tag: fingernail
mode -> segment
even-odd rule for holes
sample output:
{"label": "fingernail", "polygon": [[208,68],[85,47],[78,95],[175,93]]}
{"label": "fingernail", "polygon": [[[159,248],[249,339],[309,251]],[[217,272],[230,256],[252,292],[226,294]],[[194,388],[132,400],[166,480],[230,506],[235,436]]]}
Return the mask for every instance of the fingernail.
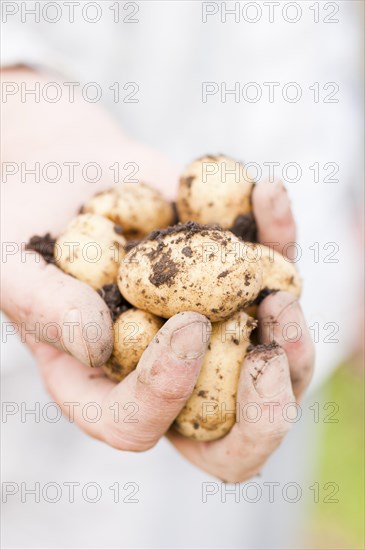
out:
{"label": "fingernail", "polygon": [[171,347],[175,355],[181,359],[197,359],[205,353],[207,345],[207,340],[204,336],[206,333],[207,327],[205,323],[199,322],[194,322],[174,331],[171,338]]}
{"label": "fingernail", "polygon": [[62,341],[64,349],[70,354],[84,364],[88,366],[93,366],[88,347],[88,344],[83,335],[83,329],[81,311],[75,308],[68,311],[64,316],[62,330]]}
{"label": "fingernail", "polygon": [[275,182],[275,187],[271,202],[272,204],[272,209],[274,216],[279,218],[283,217],[287,213],[290,208],[290,204],[289,199],[286,188],[283,186],[282,182],[278,181],[280,182]]}
{"label": "fingernail", "polygon": [[257,392],[261,397],[268,398],[276,396],[283,392],[288,382],[288,373],[285,367],[287,366],[283,363],[285,355],[280,356],[276,356],[263,364],[261,370],[260,370],[254,383]]}

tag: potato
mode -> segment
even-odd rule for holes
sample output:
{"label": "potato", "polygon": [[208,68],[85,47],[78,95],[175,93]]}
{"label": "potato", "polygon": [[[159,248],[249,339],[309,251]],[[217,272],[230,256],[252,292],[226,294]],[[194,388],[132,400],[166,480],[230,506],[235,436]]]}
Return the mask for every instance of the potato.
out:
{"label": "potato", "polygon": [[206,156],[192,162],[181,175],[176,204],[180,222],[186,222],[191,220],[201,224],[207,224],[216,223],[225,229],[231,228],[239,216],[251,213],[251,193],[254,182],[246,176],[244,166],[234,159],[221,155],[216,156]]}
{"label": "potato", "polygon": [[262,289],[288,291],[299,297],[301,293],[302,285],[300,277],[294,264],[285,258],[278,252],[273,249],[261,244],[255,244],[254,247],[260,251],[260,256],[262,263],[263,274],[262,277]]}
{"label": "potato", "polygon": [[136,307],[147,310],[161,317],[168,318],[179,312],[188,310],[197,312],[206,316],[212,321],[220,321],[227,318],[239,309],[243,308],[256,298],[262,286],[260,260],[253,261],[248,258],[247,245],[230,232],[222,230],[218,227],[203,226],[190,222],[184,225],[181,224],[167,229],[151,233],[147,238],[132,249],[121,262],[118,281],[118,285],[123,297]]}
{"label": "potato", "polygon": [[82,212],[90,212],[101,215],[108,218],[123,228],[123,233],[127,239],[131,239],[143,237],[152,231],[157,228],[164,228],[173,223],[174,215],[172,204],[165,200],[159,191],[144,183],[124,183],[118,186],[97,194],[88,201],[82,208]]}
{"label": "potato", "polygon": [[112,354],[110,358],[103,368],[108,377],[115,382],[119,382],[125,378],[129,373],[135,369],[144,351],[162,326],[165,321],[152,314],[135,308],[123,312],[113,324],[114,338],[114,345]]}
{"label": "potato", "polygon": [[204,441],[215,440],[227,434],[235,422],[237,387],[243,360],[250,342],[250,334],[257,323],[243,312],[237,312],[227,320],[219,323],[213,323],[210,342],[196,385],[191,396],[175,421],[174,426],[177,431],[185,436]]}
{"label": "potato", "polygon": [[124,246],[126,241],[121,234],[121,228],[109,220],[95,214],[80,214],[69,225],[63,234],[57,239],[55,247],[56,264],[65,272],[83,281],[96,289],[100,289],[104,285],[114,283],[117,278],[119,262],[125,254]]}
{"label": "potato", "polygon": [[256,319],[257,315],[258,306],[265,297],[275,291],[287,291],[293,293],[295,296],[300,297],[302,284],[300,277],[293,263],[286,259],[278,252],[270,248],[260,244],[252,245],[257,249],[261,259],[263,272],[262,277],[262,288],[257,298],[254,303],[244,309],[248,315]]}

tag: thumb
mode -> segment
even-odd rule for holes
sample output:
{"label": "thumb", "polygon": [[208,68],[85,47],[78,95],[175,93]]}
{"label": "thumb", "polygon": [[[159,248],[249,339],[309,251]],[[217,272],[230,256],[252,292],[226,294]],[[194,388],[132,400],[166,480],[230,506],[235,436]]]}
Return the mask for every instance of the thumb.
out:
{"label": "thumb", "polygon": [[58,349],[68,353],[84,364],[95,368],[106,362],[113,349],[112,320],[107,306],[100,296],[88,285],[64,273],[52,264],[47,264],[41,256],[33,251],[23,251],[6,257],[2,266],[3,283],[2,288],[2,302],[4,311],[17,326],[22,340],[32,347],[37,343],[44,342],[52,345]]}

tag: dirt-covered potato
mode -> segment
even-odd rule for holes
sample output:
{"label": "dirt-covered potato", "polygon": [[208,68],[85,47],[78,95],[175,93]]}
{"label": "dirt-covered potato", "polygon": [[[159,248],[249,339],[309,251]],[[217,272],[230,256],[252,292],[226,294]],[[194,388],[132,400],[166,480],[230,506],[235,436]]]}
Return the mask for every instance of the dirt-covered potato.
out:
{"label": "dirt-covered potato", "polygon": [[220,321],[229,317],[239,309],[243,308],[256,298],[262,286],[261,273],[261,261],[253,258],[248,252],[247,245],[230,232],[214,227],[206,227],[190,222],[184,225],[180,224],[164,230],[154,232],[132,249],[121,262],[118,280],[118,286],[125,299],[138,308],[147,310],[161,317],[168,318],[184,310],[195,311],[206,316],[212,321]]}
{"label": "dirt-covered potato", "polygon": [[254,247],[260,250],[260,256],[262,263],[263,274],[262,277],[262,289],[271,291],[274,290],[288,291],[299,297],[301,293],[302,285],[301,279],[295,266],[293,263],[283,257],[280,253],[269,247],[259,244],[255,244]]}
{"label": "dirt-covered potato", "polygon": [[113,324],[114,338],[114,345],[112,354],[110,358],[103,368],[108,377],[115,382],[119,382],[125,378],[131,371],[135,369],[143,353],[158,331],[164,323],[164,320],[150,313],[135,308],[131,308],[120,315]]}
{"label": "dirt-covered potato", "polygon": [[220,155],[218,156],[207,156],[197,159],[187,166],[180,178],[177,201],[176,205],[180,222],[186,222],[191,220],[201,224],[209,224],[216,223],[225,229],[231,228],[235,223],[238,217],[251,213],[251,193],[254,182],[247,177],[244,165],[234,159]]}
{"label": "dirt-covered potato", "polygon": [[210,343],[196,384],[191,396],[175,421],[174,428],[185,436],[204,441],[215,440],[229,432],[235,422],[236,399],[238,382],[243,360],[250,342],[250,333],[256,325],[255,321],[243,312],[237,312],[226,321],[212,324]]}
{"label": "dirt-covered potato", "polygon": [[159,191],[144,183],[124,183],[120,185],[99,193],[94,196],[83,206],[82,211],[98,214],[108,218],[123,228],[123,233],[127,239],[131,239],[143,237],[152,231],[157,228],[164,228],[173,223],[174,215],[172,204],[165,199]]}
{"label": "dirt-covered potato", "polygon": [[83,281],[96,289],[115,282],[117,278],[119,264],[125,253],[124,246],[126,242],[120,227],[104,217],[91,213],[78,215],[58,238],[55,245],[55,259],[58,266],[65,272]]}

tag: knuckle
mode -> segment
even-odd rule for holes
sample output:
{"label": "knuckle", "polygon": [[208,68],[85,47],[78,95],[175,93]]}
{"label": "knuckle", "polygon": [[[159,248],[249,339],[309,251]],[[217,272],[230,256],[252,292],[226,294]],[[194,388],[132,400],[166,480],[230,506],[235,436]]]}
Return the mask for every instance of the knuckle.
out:
{"label": "knuckle", "polygon": [[285,351],[287,352],[291,366],[292,376],[295,372],[295,380],[300,381],[309,380],[313,371],[315,358],[315,351],[313,342],[308,338],[302,339],[295,343],[288,344]]}
{"label": "knuckle", "polygon": [[172,377],[171,361],[155,360],[149,368],[141,368],[137,375],[138,382],[145,391],[149,400],[169,402],[184,403],[190,396],[194,388],[195,380],[188,368],[176,368]]}
{"label": "knuckle", "polygon": [[[274,419],[269,420],[268,418],[264,419],[260,427],[260,438],[265,441],[265,445],[270,444],[276,441],[279,442],[286,436],[289,431],[291,427],[291,422],[284,418],[286,417],[278,411]],[[257,438],[259,434],[256,434]]]}
{"label": "knuckle", "polygon": [[150,386],[151,397],[155,402],[155,400],[178,405],[180,404],[184,404],[190,396],[193,389],[190,385],[187,388],[185,384],[171,382],[169,384],[161,383]]}
{"label": "knuckle", "polygon": [[104,441],[110,446],[116,449],[121,451],[136,452],[143,452],[153,448],[157,441],[151,439],[139,438],[135,436],[131,437],[130,434],[122,433],[120,429],[110,428],[105,431],[104,437]]}
{"label": "knuckle", "polygon": [[302,333],[299,338],[291,341],[284,338],[283,346],[286,352],[295,353],[296,357],[300,360],[302,364],[311,365],[314,363],[314,345],[311,339],[304,333]]}
{"label": "knuckle", "polygon": [[290,423],[283,419],[275,423],[267,425],[263,430],[263,434],[266,440],[271,442],[280,441],[285,437],[290,429]]}

